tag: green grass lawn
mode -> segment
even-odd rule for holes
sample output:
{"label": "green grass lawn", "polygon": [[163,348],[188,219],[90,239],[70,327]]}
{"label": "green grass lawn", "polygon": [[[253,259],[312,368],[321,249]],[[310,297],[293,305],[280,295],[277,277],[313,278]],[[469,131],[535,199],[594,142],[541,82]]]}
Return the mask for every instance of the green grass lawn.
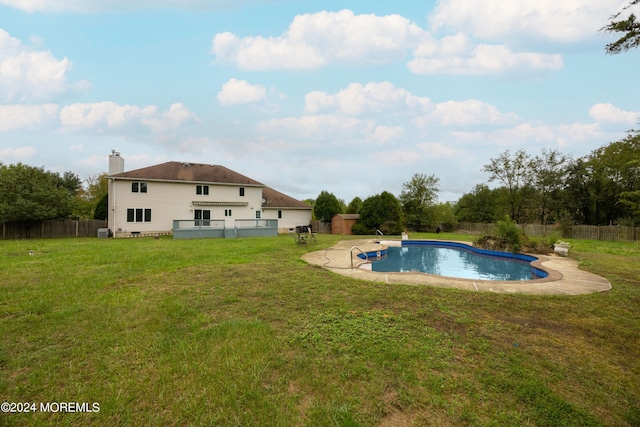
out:
{"label": "green grass lawn", "polygon": [[[99,403],[99,413],[0,413],[0,426],[131,425],[310,426],[397,426],[420,425],[453,426],[640,426],[640,244],[572,240],[572,254],[583,268],[608,278],[614,286],[610,292],[580,296],[532,296],[479,293],[422,286],[391,285],[350,279],[300,261],[301,253],[331,246],[344,237],[320,235],[318,245],[301,248],[290,237],[198,240],[146,239],[69,239],[0,241],[0,402],[60,402]],[[468,240],[468,236],[443,233],[437,237]]]}

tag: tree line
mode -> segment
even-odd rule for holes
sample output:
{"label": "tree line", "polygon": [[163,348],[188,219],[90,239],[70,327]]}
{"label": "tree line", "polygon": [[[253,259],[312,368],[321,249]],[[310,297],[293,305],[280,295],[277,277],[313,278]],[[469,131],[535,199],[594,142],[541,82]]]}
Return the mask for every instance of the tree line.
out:
{"label": "tree line", "polygon": [[[348,205],[328,191],[322,191],[316,200],[309,200],[316,218],[328,222],[337,213],[359,213],[360,219],[353,227],[354,233],[367,234],[378,229],[387,234],[398,234],[406,229],[418,231],[451,230],[457,222],[475,222],[494,223],[508,216],[517,223],[607,225],[640,226],[640,131],[632,131],[625,138],[594,150],[588,155],[575,159],[556,150],[543,149],[540,154],[532,155],[521,149],[514,152],[506,150],[486,164],[483,169],[488,175],[488,182],[478,184],[455,202],[438,202],[437,197],[440,179],[432,175],[417,172],[404,184],[398,197],[386,191],[363,200],[356,196]],[[107,219],[107,174],[89,177],[84,182],[71,171],[60,174],[24,164],[6,165],[0,163],[0,222],[58,219]],[[498,184],[493,189],[488,186],[492,183]]]}
{"label": "tree line", "polygon": [[42,167],[29,166],[21,163],[8,165],[0,163],[0,222],[27,221],[38,221],[56,219],[99,219],[103,220],[107,218],[107,201],[108,183],[106,174],[91,176],[84,181],[77,175],[70,171],[60,174],[56,172],[47,171]]}
{"label": "tree line", "polygon": [[[377,229],[387,234],[399,234],[402,230],[428,231],[453,229],[456,222],[496,223],[507,217],[518,223],[557,224],[564,226],[577,225],[615,225],[640,226],[640,131],[631,131],[625,138],[594,150],[589,154],[575,159],[556,150],[542,149],[539,154],[533,155],[522,149],[516,151],[506,150],[483,166],[483,171],[488,174],[487,182],[478,184],[454,203],[438,203],[439,179],[433,175],[416,173],[403,185],[401,193],[397,197],[386,191],[363,200],[357,196],[347,205],[330,192],[322,191],[316,200],[306,201],[314,206],[314,216],[328,223],[334,215],[341,213],[357,213],[360,217],[353,229],[354,234],[369,234]],[[488,186],[492,183],[498,184],[493,189]]]}

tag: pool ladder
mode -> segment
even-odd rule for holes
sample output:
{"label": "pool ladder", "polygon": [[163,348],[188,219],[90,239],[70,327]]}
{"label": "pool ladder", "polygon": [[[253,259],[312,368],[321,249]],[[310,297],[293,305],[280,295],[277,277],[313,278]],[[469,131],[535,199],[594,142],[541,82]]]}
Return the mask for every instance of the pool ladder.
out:
{"label": "pool ladder", "polygon": [[370,262],[367,253],[362,250],[356,246],[353,246],[350,251],[351,255],[351,268],[353,271],[354,267],[353,258],[353,254],[354,250],[356,250],[360,252],[360,253],[364,255],[365,259],[364,261],[357,264],[355,266],[356,269],[360,267],[360,266],[369,262]]}

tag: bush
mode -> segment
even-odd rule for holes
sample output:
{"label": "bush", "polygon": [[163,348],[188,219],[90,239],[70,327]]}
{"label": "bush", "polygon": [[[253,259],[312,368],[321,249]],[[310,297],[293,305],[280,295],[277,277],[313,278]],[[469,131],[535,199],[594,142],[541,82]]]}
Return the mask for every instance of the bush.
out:
{"label": "bush", "polygon": [[558,221],[561,229],[562,237],[570,238],[572,234],[572,229],[575,223],[575,221],[569,212],[563,211]]}
{"label": "bush", "polygon": [[381,224],[379,228],[382,233],[386,235],[397,235],[401,234],[403,230],[402,225],[397,222],[392,220],[388,220]]}
{"label": "bush", "polygon": [[368,235],[373,234],[374,230],[369,227],[368,227],[359,221],[358,221],[353,224],[353,225],[351,230],[353,235]]}
{"label": "bush", "polygon": [[540,254],[547,254],[553,252],[553,244],[549,244],[549,239],[542,237],[544,238],[529,238],[525,240],[523,247],[523,251],[531,253]]}
{"label": "bush", "polygon": [[496,222],[496,229],[495,231],[497,240],[505,244],[507,248],[514,252],[520,250],[524,234],[514,221],[507,215],[504,220]]}

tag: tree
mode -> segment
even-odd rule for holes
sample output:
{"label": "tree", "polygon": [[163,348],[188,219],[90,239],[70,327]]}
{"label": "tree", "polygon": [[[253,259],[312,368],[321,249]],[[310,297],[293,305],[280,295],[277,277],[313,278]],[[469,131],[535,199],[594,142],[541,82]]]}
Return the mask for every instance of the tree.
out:
{"label": "tree", "polygon": [[449,202],[445,202],[443,203],[439,203],[430,208],[433,212],[436,224],[440,227],[442,231],[453,231],[457,223],[456,217],[454,211],[454,206]]}
{"label": "tree", "polygon": [[523,149],[519,149],[512,157],[510,150],[505,150],[499,157],[491,159],[489,164],[484,165],[484,171],[490,174],[489,182],[497,180],[501,182],[507,190],[508,194],[508,202],[510,210],[510,217],[519,224],[525,217],[527,204],[534,192],[533,184],[534,178],[534,164],[530,156]]}
{"label": "tree", "polygon": [[594,150],[590,154],[578,159],[569,166],[569,172],[565,191],[568,203],[578,222],[586,223],[592,225],[609,225],[625,218],[634,222],[640,222],[635,205],[635,193],[640,190],[640,132],[634,131],[621,141],[614,142]]}
{"label": "tree", "polygon": [[362,199],[356,196],[349,204],[346,209],[346,213],[349,214],[355,214],[359,213],[359,211],[363,203]]}
{"label": "tree", "polygon": [[314,212],[317,219],[326,223],[330,223],[333,217],[337,214],[342,213],[342,205],[338,199],[333,194],[323,190],[318,197],[315,204],[314,208]]}
{"label": "tree", "polygon": [[640,224],[640,190],[636,190],[634,191],[627,191],[620,193],[620,198],[619,203],[629,208],[631,216],[628,221],[632,227]]}
{"label": "tree", "polygon": [[549,150],[543,149],[541,155],[534,158],[533,161],[535,176],[534,185],[539,194],[538,203],[540,224],[548,224],[551,211],[555,212],[555,216],[551,219],[556,220],[560,217],[562,208],[559,195],[565,184],[565,179],[567,172],[566,165],[568,158],[556,150]]}
{"label": "tree", "polygon": [[101,173],[103,174],[90,176],[85,180],[86,186],[86,193],[89,199],[96,200],[100,200],[104,195],[108,193],[108,173]]}
{"label": "tree", "polygon": [[67,170],[61,177],[59,177],[60,181],[60,185],[66,189],[71,196],[76,196],[82,189],[82,180],[75,174]]}
{"label": "tree", "polygon": [[105,194],[97,203],[94,209],[93,214],[93,219],[100,220],[108,220],[108,194]]}
{"label": "tree", "polygon": [[574,222],[582,224],[594,224],[597,222],[592,219],[592,187],[591,182],[592,178],[586,158],[578,158],[569,164],[567,168],[567,177],[562,199],[566,207],[568,213]]}
{"label": "tree", "polygon": [[[315,199],[307,199],[303,200],[304,203],[314,208],[316,201]],[[312,220],[316,220],[317,219],[315,213],[313,209],[312,210]]]}
{"label": "tree", "polygon": [[458,201],[455,207],[455,213],[458,221],[470,222],[493,223],[498,217],[500,208],[499,199],[499,189],[493,190],[484,184],[477,184],[470,193],[465,193]]}
{"label": "tree", "polygon": [[[73,188],[72,178],[65,180],[57,173],[46,171],[42,168],[28,166],[21,163],[7,166],[0,163],[0,221],[23,221],[68,218],[71,213],[74,195],[70,193]],[[66,178],[71,178],[72,174],[68,174]]]}
{"label": "tree", "polygon": [[618,13],[610,17],[610,23],[600,30],[608,34],[615,33],[621,33],[622,35],[619,39],[614,42],[610,43],[605,46],[605,50],[607,54],[617,54],[639,46],[640,44],[640,22],[637,21],[635,14],[631,13],[626,19],[617,20],[624,12],[633,6],[640,4],[640,0],[633,0]]}
{"label": "tree", "polygon": [[106,212],[100,212],[96,217],[96,210],[99,204],[104,200],[105,205],[104,209],[106,209],[106,199],[108,191],[108,174],[104,173],[99,175],[92,175],[85,179],[85,186],[80,188],[76,196],[75,204],[73,212],[73,217],[85,218],[102,219],[106,219]]}
{"label": "tree", "polygon": [[367,234],[367,232],[373,232],[378,228],[385,234],[399,234],[403,231],[402,208],[397,198],[388,192],[384,191],[381,194],[369,197],[363,203],[359,214],[360,216],[353,229],[354,234]]}
{"label": "tree", "polygon": [[421,174],[415,173],[409,181],[404,183],[402,191],[400,195],[400,200],[406,220],[407,226],[412,229],[419,231],[423,231],[435,225],[435,219],[433,213],[430,209],[434,204],[437,199],[438,185],[439,179],[432,175]]}

